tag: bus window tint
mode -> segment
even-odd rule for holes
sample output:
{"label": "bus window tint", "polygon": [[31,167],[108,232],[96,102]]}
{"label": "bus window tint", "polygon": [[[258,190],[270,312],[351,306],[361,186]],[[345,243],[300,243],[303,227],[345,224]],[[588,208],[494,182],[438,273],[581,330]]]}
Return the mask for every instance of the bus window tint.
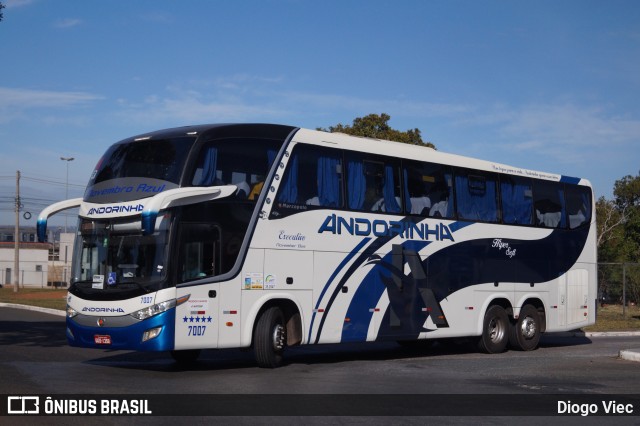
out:
{"label": "bus window tint", "polygon": [[279,142],[266,139],[223,139],[209,141],[202,147],[198,156],[198,161],[190,182],[195,186],[237,185],[236,195],[240,198],[255,201],[262,187],[269,168],[276,156]]}
{"label": "bus window tint", "polygon": [[436,164],[405,161],[403,170],[405,186],[404,188],[405,202],[405,209],[409,214],[427,217],[438,217],[447,218],[452,217],[453,207],[453,202],[449,202],[452,198],[452,184],[451,172],[450,167]]}
{"label": "bus window tint", "polygon": [[346,157],[347,171],[347,196],[348,208],[352,210],[394,213],[401,213],[402,208],[398,162],[387,160],[383,157],[359,153],[348,152]]}
{"label": "bus window tint", "polygon": [[299,210],[304,210],[315,207],[341,208],[343,204],[342,199],[342,166],[341,151],[304,145],[300,145],[294,149],[277,196],[276,198],[277,206],[281,208],[293,208]]}
{"label": "bus window tint", "polygon": [[501,185],[502,211],[503,223],[508,224],[533,225],[533,203],[532,184],[531,179],[527,178],[504,175],[501,178]]}
{"label": "bus window tint", "polygon": [[110,147],[96,167],[95,177],[91,183],[95,184],[112,179],[134,177],[151,178],[178,183],[180,178],[186,157],[195,139],[191,137],[183,137],[183,138],[137,141],[129,143],[118,143]]}
{"label": "bus window tint", "polygon": [[219,227],[213,224],[207,223],[183,223],[181,226],[181,239],[178,270],[180,271],[179,281],[182,282],[216,275],[220,273],[220,261],[221,233]]}
{"label": "bus window tint", "polygon": [[587,187],[572,185],[566,185],[565,189],[566,191],[567,213],[570,230],[590,222],[591,216],[591,190]]}
{"label": "bus window tint", "polygon": [[563,185],[559,183],[539,180],[535,180],[533,189],[534,201],[534,207],[536,219],[536,225],[541,227],[554,228],[565,228],[565,215]]}
{"label": "bus window tint", "polygon": [[497,177],[493,174],[469,170],[458,170],[455,177],[457,209],[459,219],[490,222],[498,222],[497,192]]}

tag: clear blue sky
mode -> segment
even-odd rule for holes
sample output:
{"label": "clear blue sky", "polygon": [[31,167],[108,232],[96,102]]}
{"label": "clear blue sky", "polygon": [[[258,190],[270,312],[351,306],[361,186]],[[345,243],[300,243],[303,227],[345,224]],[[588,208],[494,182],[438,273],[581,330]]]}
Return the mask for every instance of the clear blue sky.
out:
{"label": "clear blue sky", "polygon": [[482,158],[526,168],[589,178],[599,196],[611,198],[614,182],[626,175],[638,175],[640,168],[640,2],[635,0],[491,1],[472,0],[406,1],[339,0],[183,1],[106,1],[0,0],[6,5],[0,35],[0,224],[11,224],[16,169],[23,173],[22,194],[33,218],[22,223],[33,226],[38,212],[46,203],[64,199],[66,165],[59,157],[76,157],[69,165],[69,197],[80,197],[96,162],[111,143],[135,134],[180,125],[222,122],[274,122],[312,128],[350,122],[357,116],[385,112],[391,115],[391,125],[401,130],[416,128],[441,151]]}

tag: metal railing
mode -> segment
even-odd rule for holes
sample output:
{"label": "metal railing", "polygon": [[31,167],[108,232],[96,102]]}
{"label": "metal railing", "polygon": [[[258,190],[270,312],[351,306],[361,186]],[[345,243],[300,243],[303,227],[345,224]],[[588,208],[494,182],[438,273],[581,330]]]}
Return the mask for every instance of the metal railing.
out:
{"label": "metal railing", "polygon": [[[65,268],[58,274],[52,274],[51,271],[38,271],[19,269],[19,288],[38,288],[61,287],[68,287],[69,268]],[[0,269],[0,286],[13,286],[14,280],[13,270],[10,268]]]}
{"label": "metal railing", "polygon": [[640,303],[640,263],[633,263],[627,262],[621,263],[603,262],[598,264],[598,299],[601,304],[617,304],[622,305],[623,311],[623,316],[626,316],[626,311],[628,306],[634,306]]}

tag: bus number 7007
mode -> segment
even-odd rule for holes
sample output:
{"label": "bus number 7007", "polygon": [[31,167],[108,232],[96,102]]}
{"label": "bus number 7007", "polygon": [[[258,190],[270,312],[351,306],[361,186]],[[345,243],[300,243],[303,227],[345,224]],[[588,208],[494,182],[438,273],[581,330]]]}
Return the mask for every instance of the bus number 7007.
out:
{"label": "bus number 7007", "polygon": [[188,336],[204,336],[206,328],[206,326],[188,326],[189,330],[188,332]]}

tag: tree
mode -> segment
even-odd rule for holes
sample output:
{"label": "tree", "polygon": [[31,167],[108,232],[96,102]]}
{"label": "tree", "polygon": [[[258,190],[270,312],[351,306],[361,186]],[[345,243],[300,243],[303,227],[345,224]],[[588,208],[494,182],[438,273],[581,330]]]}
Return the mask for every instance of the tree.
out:
{"label": "tree", "polygon": [[612,263],[616,265],[599,265],[599,289],[614,299],[622,299],[622,290],[623,272],[619,264],[625,263],[627,297],[635,301],[640,301],[640,268],[628,264],[640,262],[640,172],[637,176],[626,176],[614,183],[614,200],[607,200],[602,196],[596,204],[596,210],[598,230],[598,262],[603,263]]}
{"label": "tree", "polygon": [[599,250],[599,257],[601,261],[614,261],[618,256],[612,256],[610,252],[612,248],[618,248],[624,237],[624,230],[623,226],[626,220],[626,209],[620,209],[614,201],[605,199],[604,195],[596,201],[597,229],[597,246]]}
{"label": "tree", "polygon": [[389,140],[416,145],[436,148],[431,142],[423,142],[420,130],[416,128],[405,131],[401,131],[391,128],[388,123],[391,117],[385,113],[379,115],[375,114],[370,114],[364,117],[355,118],[352,125],[348,125],[338,124],[327,129],[317,128],[323,131],[344,133],[349,135],[366,137]]}
{"label": "tree", "polygon": [[5,5],[0,2],[0,20],[1,22],[3,18],[3,14],[2,9],[6,8],[5,7]]}
{"label": "tree", "polygon": [[636,262],[640,261],[640,172],[636,177],[629,175],[615,182],[614,189],[615,202],[619,210],[624,213],[625,217],[624,224],[624,237],[627,248],[624,261]]}

